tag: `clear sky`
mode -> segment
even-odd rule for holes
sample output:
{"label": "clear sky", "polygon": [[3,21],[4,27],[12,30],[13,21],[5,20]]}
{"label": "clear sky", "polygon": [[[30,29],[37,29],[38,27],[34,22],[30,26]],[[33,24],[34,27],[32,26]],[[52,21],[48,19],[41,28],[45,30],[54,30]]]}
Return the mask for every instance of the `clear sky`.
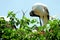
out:
{"label": "clear sky", "polygon": [[59,19],[60,15],[60,0],[0,0],[0,16],[7,16],[7,12],[10,11],[14,10],[12,11],[17,12],[18,12],[17,15],[18,18],[21,18],[22,17],[22,13],[21,10],[26,11],[27,9],[26,15],[29,19],[30,18],[29,13],[33,5],[34,4],[39,2],[42,3],[46,4],[48,6],[48,10],[49,10],[51,17],[53,15],[57,15]]}

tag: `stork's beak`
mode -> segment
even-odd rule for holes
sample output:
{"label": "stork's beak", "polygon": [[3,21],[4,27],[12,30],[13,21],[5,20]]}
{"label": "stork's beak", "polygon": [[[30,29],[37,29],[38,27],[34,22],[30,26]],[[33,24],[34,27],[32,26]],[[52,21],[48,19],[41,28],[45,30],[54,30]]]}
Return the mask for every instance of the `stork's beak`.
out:
{"label": "stork's beak", "polygon": [[33,10],[32,12],[31,10],[30,15],[30,16],[34,16],[35,15]]}
{"label": "stork's beak", "polygon": [[31,11],[30,14],[30,16],[34,17],[32,16],[40,17],[33,12],[35,11]]}

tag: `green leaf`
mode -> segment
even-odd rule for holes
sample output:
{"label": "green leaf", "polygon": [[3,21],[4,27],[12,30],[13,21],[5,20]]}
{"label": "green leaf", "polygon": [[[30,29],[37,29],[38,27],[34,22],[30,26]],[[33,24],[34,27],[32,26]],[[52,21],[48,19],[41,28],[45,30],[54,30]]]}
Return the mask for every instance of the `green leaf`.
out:
{"label": "green leaf", "polygon": [[31,21],[32,24],[36,22],[38,20],[34,19],[32,20]]}

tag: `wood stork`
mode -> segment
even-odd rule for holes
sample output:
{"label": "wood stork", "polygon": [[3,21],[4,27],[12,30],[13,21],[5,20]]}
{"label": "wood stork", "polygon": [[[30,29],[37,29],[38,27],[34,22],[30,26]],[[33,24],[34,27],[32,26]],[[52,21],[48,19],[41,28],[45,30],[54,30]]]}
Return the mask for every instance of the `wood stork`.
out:
{"label": "wood stork", "polygon": [[49,13],[48,9],[46,5],[41,3],[35,3],[32,7],[32,9],[30,13],[30,16],[34,16],[38,17],[43,20],[43,24],[42,26],[42,24],[41,20],[40,19],[40,24],[42,27],[44,25],[47,24],[47,23],[49,19]]}

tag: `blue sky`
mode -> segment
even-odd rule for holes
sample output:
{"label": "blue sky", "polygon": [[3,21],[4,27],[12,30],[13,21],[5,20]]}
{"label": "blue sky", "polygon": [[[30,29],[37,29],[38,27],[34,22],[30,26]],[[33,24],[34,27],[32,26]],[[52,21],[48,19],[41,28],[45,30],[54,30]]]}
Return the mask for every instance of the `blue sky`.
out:
{"label": "blue sky", "polygon": [[17,12],[19,13],[16,13],[18,18],[21,18],[22,17],[22,13],[21,10],[26,11],[27,9],[26,15],[29,19],[30,18],[29,13],[33,5],[34,4],[39,2],[42,3],[46,4],[48,6],[48,10],[49,10],[51,16],[56,15],[57,15],[58,19],[60,16],[59,17],[60,13],[60,0],[0,0],[0,16],[7,16],[7,12],[10,11],[14,10],[12,11]]}

